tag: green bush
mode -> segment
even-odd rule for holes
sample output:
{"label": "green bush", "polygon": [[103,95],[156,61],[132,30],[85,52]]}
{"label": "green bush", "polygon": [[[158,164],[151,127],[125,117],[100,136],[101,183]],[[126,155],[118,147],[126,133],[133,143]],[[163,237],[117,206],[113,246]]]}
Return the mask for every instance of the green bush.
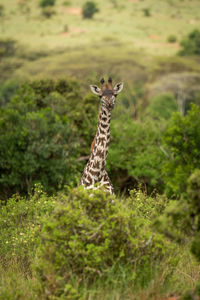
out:
{"label": "green bush", "polygon": [[131,118],[126,115],[122,115],[117,121],[113,120],[111,124],[111,143],[109,148],[109,152],[107,166],[113,182],[119,189],[132,189],[141,184],[147,188],[148,192],[152,192],[155,188],[161,192],[163,189],[163,182],[161,176],[161,172],[162,166],[168,159],[161,146],[161,139],[165,124],[163,121],[162,128],[158,123],[147,118],[143,121],[134,122]]}
{"label": "green bush", "polygon": [[71,0],[64,0],[63,3],[63,5],[68,6],[72,5],[71,4]]}
{"label": "green bush", "polygon": [[174,35],[172,34],[167,37],[167,42],[170,43],[175,43],[177,41],[177,37]]}
{"label": "green bush", "polygon": [[182,48],[179,52],[179,55],[183,55],[181,56],[188,55],[200,55],[200,31],[197,29],[195,29],[186,37],[180,42],[180,44]]}
{"label": "green bush", "polygon": [[192,228],[196,233],[193,241],[191,246],[191,250],[192,252],[197,258],[200,262],[200,169],[196,169],[192,175],[190,177],[188,181],[187,193],[187,197],[190,208],[191,216],[193,221],[193,225]]}
{"label": "green bush", "polygon": [[151,15],[150,9],[148,8],[144,8],[143,11],[145,17],[150,17]]}
{"label": "green bush", "polygon": [[150,102],[148,106],[147,105],[146,113],[150,116],[154,118],[159,120],[162,119],[169,119],[172,115],[172,113],[178,110],[177,102],[173,95],[169,94],[161,94],[150,100]]}
{"label": "green bush", "polygon": [[54,6],[55,5],[55,1],[57,0],[42,0],[39,2],[39,6],[43,8],[50,6]]}
{"label": "green bush", "polygon": [[17,42],[15,40],[11,39],[0,39],[0,59],[4,57],[8,57],[14,55],[16,51],[17,46]]}
{"label": "green bush", "polygon": [[83,170],[85,162],[85,158],[90,152],[90,146],[96,131],[99,101],[92,95],[87,96],[83,99],[80,94],[80,89],[78,83],[74,81],[58,80],[59,81],[45,80],[23,84],[8,104],[0,109],[0,198],[5,199],[16,192],[26,194],[32,187],[36,183],[41,182],[46,192],[51,193],[63,188],[64,184],[75,183]]}
{"label": "green bush", "polygon": [[185,183],[186,187],[186,192],[179,201],[171,201],[170,204],[166,208],[163,215],[162,215],[155,221],[155,225],[158,230],[163,233],[168,237],[180,243],[189,242],[191,245],[191,251],[200,262],[200,169],[196,169]]}
{"label": "green bush", "polygon": [[38,81],[28,84],[23,85],[19,90],[14,98],[4,107],[0,108],[0,183],[1,197],[6,198],[13,193],[17,192],[22,193],[27,193],[35,183],[40,182],[43,184],[45,191],[52,192],[61,188],[68,183],[75,180],[77,168],[80,164],[74,158],[80,155],[81,148],[79,140],[79,130],[82,126],[84,110],[80,101],[81,98],[78,86],[76,82],[60,80],[56,82],[47,80],[45,81]]}
{"label": "green bush", "polygon": [[176,197],[180,198],[181,194],[186,192],[186,183],[189,176],[193,173],[196,168],[200,168],[199,150],[200,148],[200,107],[192,103],[191,107],[186,116],[183,116],[179,113],[175,113],[172,118],[169,122],[168,126],[164,135],[164,141],[167,153],[168,153],[169,157],[167,161],[164,165],[162,171],[163,178],[165,182],[165,187],[167,195],[171,197]]}
{"label": "green bush", "polygon": [[132,278],[138,281],[142,279],[143,284],[148,284],[149,280],[152,275],[152,269],[156,267],[156,263],[162,260],[163,255],[167,253],[169,244],[163,237],[153,233],[149,228],[149,224],[144,215],[138,218],[137,209],[133,209],[133,198],[130,198],[126,204],[110,195],[106,194],[99,190],[95,191],[85,191],[81,186],[80,188],[70,191],[68,196],[60,195],[56,208],[48,219],[44,222],[41,234],[42,243],[39,246],[37,252],[37,258],[33,264],[33,268],[43,285],[43,292],[53,296],[68,299],[72,299],[71,290],[75,281],[80,283],[84,280],[85,282],[92,283],[98,278],[106,278],[111,270],[117,272],[125,268]]}
{"label": "green bush", "polygon": [[35,254],[35,249],[37,248],[37,244],[39,240],[39,232],[42,225],[43,220],[41,219],[48,217],[49,213],[53,210],[55,202],[54,197],[49,197],[44,193],[43,193],[40,185],[36,185],[32,194],[29,195],[29,199],[24,198],[17,195],[13,195],[13,197],[8,200],[6,205],[1,206],[0,213],[0,252],[1,262],[6,263],[13,258],[16,261],[21,261],[21,264],[27,269]]}
{"label": "green bush", "polygon": [[100,10],[97,7],[96,3],[92,2],[93,1],[89,1],[87,2],[83,5],[82,12],[83,17],[86,18],[90,19],[94,17],[92,16]]}
{"label": "green bush", "polygon": [[10,79],[1,84],[0,89],[0,107],[7,104],[10,100],[16,93],[19,88],[20,84],[18,80],[14,79]]}
{"label": "green bush", "polygon": [[42,15],[47,18],[51,18],[52,16],[56,14],[55,10],[50,6],[45,6],[42,10]]}

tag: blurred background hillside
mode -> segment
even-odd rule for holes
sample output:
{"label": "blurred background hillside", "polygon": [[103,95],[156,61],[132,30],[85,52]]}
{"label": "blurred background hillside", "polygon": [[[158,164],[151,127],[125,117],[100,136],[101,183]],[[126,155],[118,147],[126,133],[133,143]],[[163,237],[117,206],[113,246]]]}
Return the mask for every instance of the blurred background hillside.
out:
{"label": "blurred background hillside", "polygon": [[[87,1],[83,0],[58,0],[54,1],[14,0],[2,0],[0,8],[0,24],[1,28],[0,51],[0,64],[1,82],[12,78],[20,80],[29,79],[71,77],[81,80],[85,88],[93,80],[103,75],[111,75],[116,79],[122,80],[127,84],[126,90],[131,88],[135,82],[153,82],[166,74],[177,72],[199,72],[199,59],[177,57],[177,53],[182,49],[181,42],[187,35],[200,27],[200,4],[198,0],[163,0],[159,1],[153,0],[99,0],[95,2],[91,1],[93,5],[88,8],[93,14],[87,15],[87,8],[83,7]],[[86,16],[84,17],[84,10],[86,9]]]}

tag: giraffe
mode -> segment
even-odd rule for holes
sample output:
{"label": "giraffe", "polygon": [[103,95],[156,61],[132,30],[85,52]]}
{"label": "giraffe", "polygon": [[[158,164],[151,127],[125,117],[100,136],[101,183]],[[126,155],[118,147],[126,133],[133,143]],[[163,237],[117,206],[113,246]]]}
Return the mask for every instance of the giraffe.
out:
{"label": "giraffe", "polygon": [[108,148],[110,140],[110,128],[111,112],[114,107],[116,96],[122,91],[123,87],[123,83],[118,83],[113,87],[111,78],[108,79],[107,85],[102,77],[101,82],[101,88],[95,85],[89,85],[93,93],[99,96],[101,102],[101,106],[99,114],[98,121],[97,131],[91,146],[91,152],[87,163],[84,169],[80,183],[82,185],[87,189],[97,189],[93,186],[98,183],[105,188],[105,190],[111,194],[114,194],[114,189],[109,177],[105,168],[106,164],[106,160],[108,152]]}

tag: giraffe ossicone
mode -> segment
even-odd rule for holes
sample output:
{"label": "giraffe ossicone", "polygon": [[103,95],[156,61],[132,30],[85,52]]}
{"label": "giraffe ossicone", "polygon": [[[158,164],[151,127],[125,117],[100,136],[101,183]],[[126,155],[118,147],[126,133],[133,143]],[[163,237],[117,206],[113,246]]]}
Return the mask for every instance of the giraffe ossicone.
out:
{"label": "giraffe ossicone", "polygon": [[84,169],[81,179],[80,184],[84,186],[87,189],[96,189],[96,183],[104,187],[110,194],[114,194],[114,189],[109,177],[105,168],[106,164],[106,160],[108,152],[108,148],[110,140],[110,130],[111,112],[114,107],[115,101],[118,94],[122,91],[123,87],[123,83],[118,83],[113,87],[111,78],[108,79],[108,83],[106,84],[103,78],[100,80],[101,85],[100,89],[97,85],[91,85],[90,87],[93,93],[99,96],[101,102],[101,106],[99,114],[98,122],[97,131],[91,146],[91,152],[87,163]]}

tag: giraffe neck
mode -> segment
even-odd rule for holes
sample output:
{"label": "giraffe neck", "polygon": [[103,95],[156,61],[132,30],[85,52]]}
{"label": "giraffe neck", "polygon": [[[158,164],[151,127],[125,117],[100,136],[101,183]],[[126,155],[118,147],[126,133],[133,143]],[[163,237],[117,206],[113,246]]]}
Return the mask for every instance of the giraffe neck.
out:
{"label": "giraffe neck", "polygon": [[101,106],[98,122],[97,132],[96,133],[95,138],[93,142],[92,152],[91,153],[88,161],[83,172],[82,177],[80,183],[88,189],[94,188],[95,183],[100,183],[100,185],[105,187],[105,190],[112,194],[114,193],[114,190],[105,168],[107,155],[108,153],[108,149],[110,138],[110,128],[111,112],[103,106]]}
{"label": "giraffe neck", "polygon": [[94,165],[98,168],[97,169],[101,170],[105,168],[106,160],[108,152],[108,148],[110,140],[110,127],[111,113],[106,107],[102,106],[101,107],[98,122],[98,126],[96,134],[93,148],[91,153],[90,160],[93,160]]}

